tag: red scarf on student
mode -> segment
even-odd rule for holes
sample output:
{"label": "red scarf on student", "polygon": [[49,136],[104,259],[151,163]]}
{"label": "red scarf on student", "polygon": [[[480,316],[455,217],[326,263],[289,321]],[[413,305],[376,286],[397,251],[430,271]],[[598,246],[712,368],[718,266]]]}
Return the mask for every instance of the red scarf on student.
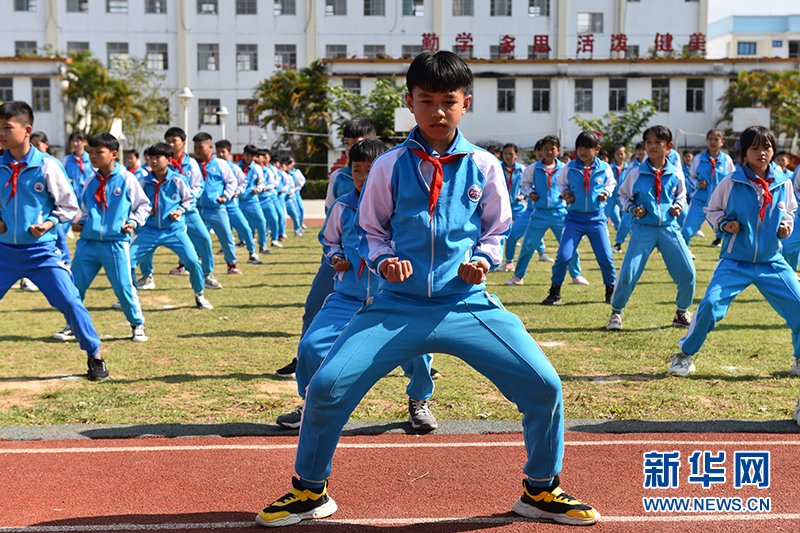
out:
{"label": "red scarf on student", "polygon": [[507,186],[509,191],[511,191],[513,183],[513,175],[515,168],[516,167],[505,167],[505,170],[508,174]]}
{"label": "red scarf on student", "polygon": [[106,183],[110,177],[110,174],[108,177],[104,177],[99,173],[97,173],[96,176],[99,184],[95,192],[95,198],[99,206],[104,206],[107,210],[108,204],[105,189],[106,191]]}
{"label": "red scarf on student", "polygon": [[430,186],[429,206],[428,211],[432,221],[433,213],[441,191],[443,183],[443,165],[448,164],[461,158],[467,154],[453,154],[436,158],[433,157],[424,151],[415,149],[411,149],[412,152],[423,160],[433,164],[434,170]]}
{"label": "red scarf on student", "polygon": [[20,173],[27,165],[27,163],[21,162],[13,162],[9,164],[12,170],[12,174],[8,181],[6,182],[5,187],[11,186],[11,193],[7,202],[7,205],[11,200],[16,194],[18,182],[18,177]]}
{"label": "red scarf on student", "polygon": [[547,169],[543,167],[542,168],[542,169],[545,173],[547,178],[548,188],[552,188],[552,177],[557,170],[558,170],[557,166],[555,166],[551,169]]}
{"label": "red scarf on student", "polygon": [[584,188],[587,193],[590,191],[591,183],[591,177],[594,167],[586,167],[585,165],[583,172],[583,184]]}
{"label": "red scarf on student", "polygon": [[653,169],[655,180],[655,198],[657,203],[659,204],[662,191],[662,183],[661,178],[664,173],[664,168],[660,169]]}
{"label": "red scarf on student", "polygon": [[184,158],[184,153],[180,153],[178,158],[170,158],[170,166],[172,166],[174,170],[180,173],[182,173],[182,162]]}
{"label": "red scarf on student", "polygon": [[768,181],[753,174],[752,177],[749,171],[744,173],[750,181],[762,187],[763,201],[759,213],[761,221],[763,222],[767,207],[772,204],[773,196],[769,188],[770,184],[773,180],[771,177]]}

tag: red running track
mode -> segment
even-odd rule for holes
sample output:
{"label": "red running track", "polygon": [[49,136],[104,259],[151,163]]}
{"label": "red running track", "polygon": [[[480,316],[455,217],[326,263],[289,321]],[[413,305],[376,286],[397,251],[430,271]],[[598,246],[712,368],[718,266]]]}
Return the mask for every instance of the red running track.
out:
{"label": "red running track", "polygon": [[[256,531],[252,521],[258,509],[288,491],[297,437],[190,438],[0,442],[0,532],[119,531]],[[800,530],[800,472],[795,460],[800,450],[800,437],[793,435],[759,434],[594,434],[571,432],[567,434],[562,486],[567,492],[596,506],[604,518],[593,530],[630,532],[721,531],[729,532],[792,531]],[[526,521],[510,513],[511,504],[519,497],[524,453],[521,434],[394,436],[344,437],[334,459],[331,493],[339,505],[339,511],[329,519],[304,523],[314,530],[447,533],[470,531],[564,531],[565,526]],[[770,497],[770,513],[644,513],[642,498],[650,496]],[[732,455],[736,451],[771,451],[771,485],[767,489],[733,487]],[[688,483],[689,467],[687,459],[694,450],[727,451],[727,482],[706,490]],[[681,451],[678,489],[644,489],[643,453],[651,451]]]}

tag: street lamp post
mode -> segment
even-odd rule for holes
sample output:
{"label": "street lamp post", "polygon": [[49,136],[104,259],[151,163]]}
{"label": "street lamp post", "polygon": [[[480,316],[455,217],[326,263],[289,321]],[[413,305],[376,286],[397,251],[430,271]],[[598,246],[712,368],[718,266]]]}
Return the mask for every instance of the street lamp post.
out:
{"label": "street lamp post", "polygon": [[184,86],[178,96],[179,99],[184,108],[183,127],[184,131],[188,132],[189,118],[189,102],[194,96],[191,90],[188,86]]}
{"label": "street lamp post", "polygon": [[222,106],[218,108],[216,114],[219,119],[221,127],[221,139],[226,139],[226,119],[229,114],[228,107]]}

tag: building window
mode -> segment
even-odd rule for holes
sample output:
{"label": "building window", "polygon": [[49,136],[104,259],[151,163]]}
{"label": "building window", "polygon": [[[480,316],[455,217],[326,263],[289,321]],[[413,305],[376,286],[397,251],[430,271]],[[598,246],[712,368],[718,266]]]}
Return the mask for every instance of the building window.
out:
{"label": "building window", "polygon": [[385,0],[364,0],[364,16],[385,16]]}
{"label": "building window", "polygon": [[452,12],[453,16],[474,16],[474,0],[453,0],[452,7]]}
{"label": "building window", "polygon": [[628,58],[638,58],[640,53],[639,50],[640,50],[639,45],[628,45],[626,48],[625,57]]}
{"label": "building window", "polygon": [[46,78],[34,78],[32,81],[32,107],[35,112],[50,112],[50,107],[51,96],[50,87],[50,80]]}
{"label": "building window", "polygon": [[257,125],[257,120],[253,106],[253,100],[247,99],[239,99],[237,102],[237,111],[236,116],[238,125]]}
{"label": "building window", "polygon": [[256,71],[258,68],[257,64],[258,48],[258,44],[236,44],[236,57],[237,71]]}
{"label": "building window", "polygon": [[471,45],[464,49],[458,45],[455,45],[452,50],[455,54],[464,59],[472,59],[473,57],[474,47]]}
{"label": "building window", "polygon": [[199,99],[198,102],[199,107],[200,125],[220,125],[220,120],[217,112],[220,106],[220,99]]}
{"label": "building window", "polygon": [[670,98],[669,91],[669,79],[653,79],[651,82],[651,98],[655,107],[657,112],[669,112],[669,102]]}
{"label": "building window", "polygon": [[71,53],[89,52],[90,46],[89,42],[81,42],[71,41],[67,43],[67,51]]}
{"label": "building window", "polygon": [[279,68],[283,67],[296,68],[297,62],[297,58],[296,45],[292,44],[275,44],[275,66]]}
{"label": "building window", "polygon": [[219,44],[198,44],[198,71],[215,71],[219,70]]}
{"label": "building window", "polygon": [[704,112],[704,103],[705,81],[704,79],[687,79],[686,100],[686,112]]}
{"label": "building window", "polygon": [[422,52],[422,45],[402,45],[401,57],[404,59],[413,59]]}
{"label": "building window", "polygon": [[197,13],[204,15],[212,15],[218,13],[218,0],[197,0]]}
{"label": "building window", "polygon": [[109,42],[107,45],[107,62],[108,68],[121,68],[126,64],[129,58],[129,44],[126,42]]}
{"label": "building window", "polygon": [[128,0],[106,0],[106,12],[113,14],[128,14]]}
{"label": "building window", "polygon": [[67,0],[66,9],[67,13],[88,13],[88,0]]}
{"label": "building window", "polygon": [[589,79],[579,79],[575,81],[575,112],[590,113],[593,111],[593,80]]}
{"label": "building window", "polygon": [[609,79],[609,111],[615,112],[624,111],[627,105],[627,79]]}
{"label": "building window", "polygon": [[421,17],[424,16],[424,0],[403,0],[403,16],[417,16]]}
{"label": "building window", "polygon": [[535,45],[528,45],[528,56],[527,54],[528,59],[536,60],[543,59],[549,59],[549,52],[535,52]]}
{"label": "building window", "polygon": [[737,42],[737,55],[742,56],[752,56],[756,55],[757,47],[757,42]]}
{"label": "building window", "polygon": [[257,14],[257,0],[236,0],[236,15],[253,15]]}
{"label": "building window", "polygon": [[168,70],[168,45],[165,43],[146,43],[146,60],[147,68],[151,70],[160,71]]}
{"label": "building window", "polygon": [[37,0],[14,0],[14,11],[21,12],[37,12]]}
{"label": "building window", "polygon": [[354,94],[361,94],[361,78],[343,78],[342,83],[342,87],[346,89],[350,92]]}
{"label": "building window", "polygon": [[283,15],[296,15],[296,0],[275,0],[274,7],[274,13],[276,16]]}
{"label": "building window", "polygon": [[595,13],[581,12],[577,14],[576,33],[580,34],[591,33],[596,33],[598,34],[603,33],[603,13]]}
{"label": "building window", "polygon": [[788,41],[788,58],[800,58],[800,41]]}
{"label": "building window", "polygon": [[347,0],[326,0],[325,11],[325,16],[346,16],[347,12],[346,5],[347,7]]}
{"label": "building window", "polygon": [[13,95],[13,78],[0,78],[0,103],[14,100]]}
{"label": "building window", "polygon": [[35,56],[37,53],[37,41],[15,41],[14,46],[15,52],[15,56]]}
{"label": "building window", "polygon": [[783,41],[781,40],[773,40],[772,43],[772,48],[782,48],[783,46]]}
{"label": "building window", "polygon": [[532,17],[545,16],[550,16],[550,0],[529,0],[528,15]]}
{"label": "building window", "polygon": [[533,79],[532,81],[533,85],[533,101],[532,108],[533,112],[550,112],[550,88],[551,84],[550,80]]}
{"label": "building window", "polygon": [[513,112],[515,109],[515,79],[497,79],[497,112]]}
{"label": "building window", "polygon": [[364,57],[370,59],[377,59],[386,58],[385,45],[381,44],[368,44],[364,46]]}
{"label": "building window", "polygon": [[494,60],[503,59],[514,59],[513,53],[505,53],[501,54],[500,49],[500,45],[490,45],[490,59]]}
{"label": "building window", "polygon": [[491,0],[490,7],[490,12],[491,16],[502,17],[512,17],[512,0]]}
{"label": "building window", "polygon": [[145,0],[145,14],[167,14],[167,4],[166,0]]}
{"label": "building window", "polygon": [[347,45],[330,44],[326,46],[326,58],[332,59],[339,58],[347,58]]}

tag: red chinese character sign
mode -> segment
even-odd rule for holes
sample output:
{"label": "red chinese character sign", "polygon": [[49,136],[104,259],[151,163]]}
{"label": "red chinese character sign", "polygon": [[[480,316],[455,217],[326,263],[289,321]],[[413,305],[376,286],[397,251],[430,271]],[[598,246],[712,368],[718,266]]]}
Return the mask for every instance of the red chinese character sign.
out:
{"label": "red chinese character sign", "polygon": [[654,48],[655,52],[666,52],[670,53],[673,52],[672,42],[674,37],[669,33],[662,34],[660,33],[656,33],[654,44]]}
{"label": "red chinese character sign", "polygon": [[612,34],[611,39],[610,53],[616,52],[625,53],[627,50],[627,35],[622,33],[618,34]]}
{"label": "red chinese character sign", "polygon": [[461,32],[455,38],[456,45],[455,46],[458,51],[464,53],[472,49],[473,45],[473,37],[471,33]]}
{"label": "red chinese character sign", "polygon": [[439,50],[439,36],[435,33],[423,33],[422,36],[422,50],[429,50],[435,52]]}
{"label": "red chinese character sign", "polygon": [[591,57],[593,53],[594,43],[594,38],[593,34],[583,34],[577,36],[577,54],[586,53]]}
{"label": "red chinese character sign", "polygon": [[706,41],[705,34],[701,33],[694,33],[690,35],[688,47],[688,53],[697,53],[704,54],[706,50]]}
{"label": "red chinese character sign", "polygon": [[500,38],[499,47],[499,54],[504,55],[513,55],[515,50],[515,37],[508,35],[504,35]]}
{"label": "red chinese character sign", "polygon": [[549,44],[549,35],[534,35],[533,46],[533,52],[536,54],[548,54],[552,50]]}

